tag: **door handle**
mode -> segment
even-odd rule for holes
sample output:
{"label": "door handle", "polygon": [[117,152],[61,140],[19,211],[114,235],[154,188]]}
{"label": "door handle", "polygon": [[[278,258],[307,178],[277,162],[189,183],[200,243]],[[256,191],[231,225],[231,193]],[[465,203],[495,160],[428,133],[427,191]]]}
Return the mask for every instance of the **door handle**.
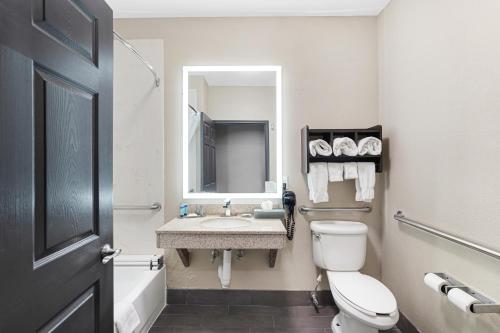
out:
{"label": "door handle", "polygon": [[109,262],[112,259],[118,256],[123,251],[120,249],[113,249],[109,244],[105,244],[102,248],[100,253],[101,255],[102,263],[105,264]]}

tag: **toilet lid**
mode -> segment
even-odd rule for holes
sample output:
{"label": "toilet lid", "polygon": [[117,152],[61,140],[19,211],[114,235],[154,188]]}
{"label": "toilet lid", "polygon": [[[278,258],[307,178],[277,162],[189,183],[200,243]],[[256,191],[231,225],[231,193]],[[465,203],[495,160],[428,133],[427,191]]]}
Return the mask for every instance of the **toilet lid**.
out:
{"label": "toilet lid", "polygon": [[311,221],[310,226],[311,230],[317,233],[343,235],[363,235],[368,233],[368,227],[364,224],[359,222],[347,221],[323,220],[319,221]]}
{"label": "toilet lid", "polygon": [[330,282],[333,286],[346,300],[364,310],[377,314],[391,314],[397,310],[397,303],[392,293],[387,287],[377,280],[369,276],[356,272],[328,272],[328,277]]}

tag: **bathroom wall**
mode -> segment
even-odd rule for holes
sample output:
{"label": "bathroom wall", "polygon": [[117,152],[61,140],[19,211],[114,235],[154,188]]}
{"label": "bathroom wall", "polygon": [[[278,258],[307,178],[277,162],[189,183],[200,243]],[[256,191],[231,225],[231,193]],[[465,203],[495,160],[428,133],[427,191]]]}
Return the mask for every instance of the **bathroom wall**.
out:
{"label": "bathroom wall", "polygon": [[[164,123],[163,40],[128,40],[152,64],[160,76],[161,86],[156,89],[153,76],[134,54],[117,41],[114,42],[114,95],[113,118],[113,205],[148,205],[154,202],[158,202],[164,205],[164,190],[163,186],[164,172],[163,164],[164,160]],[[146,210],[130,211],[115,210],[113,215],[114,239],[114,246],[122,249],[124,254],[142,254],[163,253],[157,247],[154,231],[163,224],[163,211],[151,212]]]}
{"label": "bathroom wall", "polygon": [[441,332],[484,333],[500,331],[500,315],[467,316],[447,301],[423,285],[424,272],[445,272],[495,299],[500,300],[500,268],[499,261],[411,228],[397,224],[391,217],[398,210],[403,210],[407,216],[495,249],[500,251],[500,200],[499,191],[500,113],[500,19],[500,3],[496,0],[425,0],[413,1],[393,0],[378,19],[380,74],[380,112],[390,157],[387,161],[385,219],[383,230],[383,248],[382,273],[383,281],[395,294],[401,311],[423,332],[430,333]]}
{"label": "bathroom wall", "polygon": [[196,105],[194,106],[197,111],[206,113],[208,110],[208,91],[209,87],[204,77],[202,76],[191,76],[189,79],[189,87],[190,91],[195,92],[196,100]]}
{"label": "bathroom wall", "polygon": [[275,123],[276,115],[275,87],[261,86],[208,86],[208,115],[215,120],[268,120],[272,123]]}
{"label": "bathroom wall", "polygon": [[[284,157],[284,175],[289,176],[289,185],[297,194],[299,205],[308,205],[306,181],[300,170],[300,129],[306,125],[316,128],[352,128],[373,126],[379,122],[378,100],[377,22],[375,17],[296,17],[292,18],[239,18],[125,19],[115,20],[115,30],[130,39],[160,39],[164,40],[165,60],[165,126],[165,223],[177,215],[178,205],[182,200],[181,123],[182,65],[281,65],[283,69]],[[317,271],[312,261],[309,223],[298,213],[295,239],[279,252],[275,269],[268,268],[266,252],[249,250],[241,261],[234,260],[231,288],[240,289],[309,290],[314,286]],[[191,267],[185,269],[174,251],[167,251],[167,282],[170,288],[220,288],[215,265],[210,264],[208,251],[193,251]],[[383,177],[379,175],[374,210],[371,214],[325,214],[317,217],[359,220],[366,222],[370,229],[367,259],[364,271],[376,277],[380,277],[381,235],[382,231]],[[330,185],[331,201],[329,205],[354,206],[354,183],[349,181]]]}

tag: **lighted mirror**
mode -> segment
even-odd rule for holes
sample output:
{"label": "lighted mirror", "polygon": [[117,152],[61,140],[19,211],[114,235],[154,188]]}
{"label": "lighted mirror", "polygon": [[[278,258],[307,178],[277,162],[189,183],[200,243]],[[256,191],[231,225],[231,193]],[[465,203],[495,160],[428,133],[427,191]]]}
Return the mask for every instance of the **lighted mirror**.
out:
{"label": "lighted mirror", "polygon": [[184,66],[183,72],[183,198],[281,198],[282,158],[281,66]]}

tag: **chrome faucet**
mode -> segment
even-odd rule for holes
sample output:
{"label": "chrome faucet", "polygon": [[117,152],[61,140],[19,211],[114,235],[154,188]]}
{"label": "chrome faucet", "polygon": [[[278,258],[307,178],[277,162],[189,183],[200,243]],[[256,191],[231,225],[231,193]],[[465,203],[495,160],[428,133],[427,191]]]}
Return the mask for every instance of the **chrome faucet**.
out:
{"label": "chrome faucet", "polygon": [[225,209],[225,213],[224,216],[229,217],[231,216],[231,199],[227,199],[223,201],[225,202],[224,203],[223,208]]}
{"label": "chrome faucet", "polygon": [[195,214],[199,217],[203,217],[204,215],[204,207],[201,205],[196,205],[195,210]]}

